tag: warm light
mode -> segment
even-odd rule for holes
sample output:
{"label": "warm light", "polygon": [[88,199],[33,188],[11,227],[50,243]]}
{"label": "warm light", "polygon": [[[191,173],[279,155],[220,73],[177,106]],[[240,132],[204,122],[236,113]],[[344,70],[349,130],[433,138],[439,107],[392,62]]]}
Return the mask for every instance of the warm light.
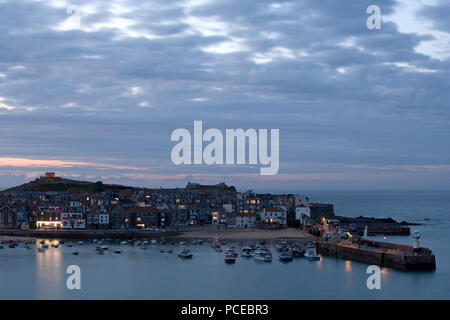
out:
{"label": "warm light", "polygon": [[141,221],[141,217],[138,217],[137,220],[138,221],[140,222]]}

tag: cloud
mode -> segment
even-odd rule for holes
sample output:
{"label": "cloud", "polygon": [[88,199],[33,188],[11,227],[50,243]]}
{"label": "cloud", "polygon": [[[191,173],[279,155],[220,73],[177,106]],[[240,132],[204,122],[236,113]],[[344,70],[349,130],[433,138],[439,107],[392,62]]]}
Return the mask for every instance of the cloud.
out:
{"label": "cloud", "polygon": [[[357,168],[334,166],[334,173],[327,170],[329,163],[366,164],[402,172],[403,186],[408,187],[411,182],[402,168],[410,164],[421,165],[450,163],[449,138],[450,62],[445,38],[448,33],[448,4],[444,1],[419,1],[409,5],[404,1],[387,0],[380,3],[383,21],[381,30],[368,30],[365,25],[366,9],[371,0],[350,0],[343,3],[332,0],[280,1],[146,1],[132,0],[110,1],[76,1],[81,10],[81,28],[69,28],[67,8],[71,1],[56,0],[40,1],[0,1],[0,133],[0,157],[27,159],[77,159],[78,166],[69,161],[63,173],[94,177],[101,176],[126,183],[144,183],[131,168],[158,169],[162,178],[181,174],[198,178],[207,173],[210,180],[229,174],[229,182],[249,186],[250,177],[238,178],[253,172],[251,168],[177,168],[170,163],[170,133],[177,128],[191,128],[194,120],[202,120],[206,128],[280,128],[281,173],[293,178],[279,178],[292,188],[297,188],[295,180],[301,181],[304,174],[317,175],[325,179],[306,180],[326,188],[333,181],[355,186],[354,175],[374,175],[371,167]],[[27,178],[27,172],[36,172],[34,161],[32,166],[14,167],[18,173],[9,183]],[[428,186],[444,184],[434,173],[424,170],[419,173]],[[260,185],[269,187],[274,181],[263,180]],[[112,158],[119,168],[108,167]],[[370,182],[360,182],[362,187]]]}

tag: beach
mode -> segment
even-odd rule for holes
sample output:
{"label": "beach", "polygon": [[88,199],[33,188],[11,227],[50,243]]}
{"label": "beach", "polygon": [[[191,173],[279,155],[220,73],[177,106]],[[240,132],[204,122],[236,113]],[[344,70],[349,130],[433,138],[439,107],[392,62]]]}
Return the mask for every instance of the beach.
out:
{"label": "beach", "polygon": [[303,230],[294,228],[285,228],[287,229],[271,230],[257,230],[251,231],[250,229],[230,230],[212,230],[194,231],[184,232],[180,233],[177,237],[182,238],[209,238],[232,239],[265,239],[269,240],[274,239],[288,239],[309,240],[314,241],[316,237],[308,233]]}

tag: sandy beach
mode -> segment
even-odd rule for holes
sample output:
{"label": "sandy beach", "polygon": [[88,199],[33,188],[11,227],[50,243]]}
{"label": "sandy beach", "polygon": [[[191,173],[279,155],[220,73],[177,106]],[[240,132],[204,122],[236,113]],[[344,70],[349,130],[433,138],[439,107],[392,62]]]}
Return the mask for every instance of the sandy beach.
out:
{"label": "sandy beach", "polygon": [[194,231],[184,232],[177,236],[181,238],[209,238],[232,239],[268,239],[266,240],[275,239],[289,239],[310,240],[313,241],[316,237],[302,230],[293,228],[285,228],[287,229],[273,230],[258,230],[252,231],[248,229],[242,230],[216,230]]}

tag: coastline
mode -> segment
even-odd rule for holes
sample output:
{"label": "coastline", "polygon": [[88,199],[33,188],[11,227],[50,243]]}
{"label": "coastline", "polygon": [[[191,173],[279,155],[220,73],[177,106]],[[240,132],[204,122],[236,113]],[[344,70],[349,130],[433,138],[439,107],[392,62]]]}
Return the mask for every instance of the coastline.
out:
{"label": "coastline", "polygon": [[178,232],[168,232],[160,233],[144,231],[130,230],[116,230],[94,231],[90,230],[66,231],[32,230],[34,231],[12,230],[0,230],[0,241],[26,241],[38,238],[68,239],[89,238],[145,238],[158,237],[196,239],[218,238],[223,239],[238,239],[249,240],[264,239],[268,240],[285,239],[290,239],[315,241],[316,237],[300,229],[292,228],[275,230],[256,230],[252,231],[249,229],[233,230],[225,229],[185,230]]}

